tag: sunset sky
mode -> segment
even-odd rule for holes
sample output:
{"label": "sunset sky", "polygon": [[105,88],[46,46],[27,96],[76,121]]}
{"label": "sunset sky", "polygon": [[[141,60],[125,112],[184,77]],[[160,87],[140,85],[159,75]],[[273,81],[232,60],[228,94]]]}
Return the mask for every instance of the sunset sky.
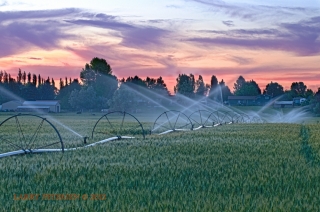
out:
{"label": "sunset sky", "polygon": [[94,57],[105,58],[111,66],[115,75],[119,78],[137,75],[141,77],[163,77],[171,92],[179,73],[202,75],[206,83],[210,82],[211,75],[217,75],[219,82],[222,78],[232,90],[234,81],[241,75],[247,80],[255,80],[263,91],[269,81],[278,82],[288,89],[293,81],[303,81],[309,88],[316,90],[320,85],[320,0],[230,0],[226,1],[218,0],[119,0],[115,1],[111,0],[35,0],[31,1],[21,0],[0,0],[0,70],[4,70],[15,76],[20,67],[22,71],[40,74],[45,78],[49,76],[57,79],[66,77],[79,78],[80,70]]}

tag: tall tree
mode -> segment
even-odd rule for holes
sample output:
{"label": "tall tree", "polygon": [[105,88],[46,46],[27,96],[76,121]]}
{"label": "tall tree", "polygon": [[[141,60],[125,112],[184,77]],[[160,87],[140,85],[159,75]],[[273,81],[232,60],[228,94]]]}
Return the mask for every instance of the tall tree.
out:
{"label": "tall tree", "polygon": [[282,85],[281,85],[276,82],[272,82],[268,84],[267,83],[265,90],[262,92],[265,94],[270,95],[274,97],[276,97],[284,94],[284,90]]}
{"label": "tall tree", "polygon": [[218,100],[219,92],[220,94],[220,89],[217,77],[214,75],[212,75],[211,78],[210,89],[209,93],[209,97],[214,100]]}
{"label": "tall tree", "polygon": [[21,83],[22,77],[22,73],[20,67],[18,73],[17,78],[17,82],[20,83]]}
{"label": "tall tree", "polygon": [[63,109],[68,110],[72,109],[72,107],[69,102],[69,99],[72,91],[76,90],[79,91],[81,90],[81,86],[79,83],[78,79],[74,79],[68,86],[64,86],[64,83],[61,79],[60,83],[61,85],[61,82],[63,86],[60,89],[58,93],[57,98],[60,102],[61,108],[65,108]]}
{"label": "tall tree", "polygon": [[42,79],[39,73],[38,78],[38,87],[42,84],[41,81],[42,83],[41,79]]}
{"label": "tall tree", "polygon": [[259,96],[261,94],[261,90],[258,85],[254,80],[249,80],[251,81],[245,83],[248,83],[255,87]]}
{"label": "tall tree", "polygon": [[200,74],[199,76],[195,83],[196,92],[195,92],[197,96],[202,97],[205,95],[206,91],[206,89],[204,81],[202,76]]}
{"label": "tall tree", "polygon": [[136,93],[123,84],[122,84],[118,90],[116,90],[112,98],[108,103],[111,109],[125,111],[130,111],[137,107],[137,100]]}
{"label": "tall tree", "polygon": [[78,110],[81,109],[92,109],[96,108],[97,104],[97,98],[96,93],[92,86],[88,86],[90,87],[81,87],[83,88],[79,91],[77,90],[73,90],[70,95],[69,100],[70,105],[74,108]]}
{"label": "tall tree", "polygon": [[191,97],[195,96],[194,95],[195,87],[195,81],[194,76],[195,75],[191,74],[189,76],[185,74],[179,74],[178,78],[176,80],[177,83],[175,87],[174,88],[175,93],[179,93],[186,96]]}
{"label": "tall tree", "polygon": [[223,79],[219,82],[219,86],[221,90],[222,101],[224,102],[228,101],[228,96],[231,96],[232,94],[228,86],[227,87]]}
{"label": "tall tree", "polygon": [[241,89],[241,88],[246,82],[243,76],[240,75],[236,81],[236,83],[234,83],[234,93],[235,93]]}
{"label": "tall tree", "polygon": [[118,87],[118,82],[117,78],[113,75],[112,74],[112,70],[110,66],[106,61],[105,59],[95,57],[91,60],[89,64],[86,64],[84,69],[80,72],[80,77],[82,81],[85,86],[92,86],[95,91],[97,96],[103,98],[110,99],[115,91]]}
{"label": "tall tree", "polygon": [[307,87],[303,82],[293,82],[291,85],[291,90],[295,96],[293,97],[304,97]]}
{"label": "tall tree", "polygon": [[26,79],[27,79],[25,71],[24,71],[22,75],[22,78],[23,84],[26,84]]}
{"label": "tall tree", "polygon": [[36,74],[33,74],[32,79],[32,84],[35,86],[37,86],[37,78]]}
{"label": "tall tree", "polygon": [[31,75],[30,71],[27,75],[27,83],[30,84],[31,82]]}

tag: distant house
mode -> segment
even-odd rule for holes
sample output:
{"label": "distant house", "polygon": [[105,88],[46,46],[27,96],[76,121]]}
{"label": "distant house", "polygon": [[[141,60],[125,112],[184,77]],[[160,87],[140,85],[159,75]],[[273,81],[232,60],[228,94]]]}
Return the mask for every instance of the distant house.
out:
{"label": "distant house", "polygon": [[50,100],[46,101],[38,100],[36,101],[24,101],[22,105],[20,106],[18,106],[17,111],[22,112],[50,112],[59,113],[61,109],[60,103],[57,101],[52,101]]}
{"label": "distant house", "polygon": [[300,105],[304,102],[308,100],[307,99],[302,97],[296,97],[292,99],[294,100],[293,101],[294,105]]}
{"label": "distant house", "polygon": [[2,104],[2,106],[1,110],[4,111],[16,111],[18,106],[20,106],[24,103],[22,101],[14,100],[12,101],[10,101]]}
{"label": "distant house", "polygon": [[292,101],[275,101],[273,105],[275,108],[283,108],[294,107],[294,102]]}
{"label": "distant house", "polygon": [[272,97],[269,95],[259,95],[257,96],[228,96],[228,103],[231,105],[237,105],[250,106],[254,106],[265,105],[270,101]]}

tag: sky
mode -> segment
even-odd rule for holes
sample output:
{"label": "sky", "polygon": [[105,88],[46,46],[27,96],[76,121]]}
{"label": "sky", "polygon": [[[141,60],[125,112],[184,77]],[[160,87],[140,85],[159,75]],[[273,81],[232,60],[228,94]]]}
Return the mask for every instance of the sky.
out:
{"label": "sky", "polygon": [[320,87],[320,0],[219,0],[116,0],[57,0],[53,1],[43,0],[0,0],[0,70],[16,75],[19,68],[27,73],[40,74],[45,78],[49,76],[57,80],[64,77],[79,78],[80,70],[94,57],[104,58],[111,65],[113,72],[119,79],[137,75],[143,79],[147,76],[156,78],[162,75],[171,93],[179,74],[194,74],[197,80],[198,75],[202,75],[206,83],[210,83],[211,76],[216,75],[219,81],[224,80],[232,91],[235,80],[241,75],[247,80],[255,80],[262,90],[272,81],[283,85],[285,89],[289,89],[292,82],[303,81],[307,86],[315,91]]}

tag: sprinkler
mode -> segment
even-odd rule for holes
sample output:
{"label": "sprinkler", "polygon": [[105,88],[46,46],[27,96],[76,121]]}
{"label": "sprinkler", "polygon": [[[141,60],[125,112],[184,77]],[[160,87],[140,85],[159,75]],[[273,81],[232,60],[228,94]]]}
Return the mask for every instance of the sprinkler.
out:
{"label": "sprinkler", "polygon": [[83,137],[84,141],[84,144],[87,144],[87,141],[88,137],[86,136]]}

